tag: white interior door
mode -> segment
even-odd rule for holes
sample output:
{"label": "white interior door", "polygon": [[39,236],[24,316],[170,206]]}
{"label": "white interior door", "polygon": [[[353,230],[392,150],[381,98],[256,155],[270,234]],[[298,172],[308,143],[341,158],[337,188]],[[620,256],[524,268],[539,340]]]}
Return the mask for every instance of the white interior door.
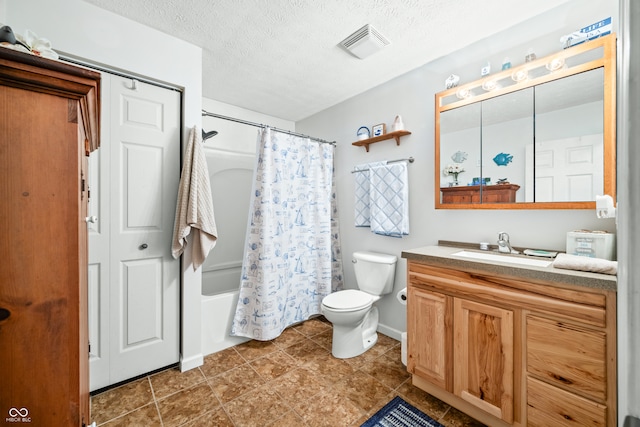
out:
{"label": "white interior door", "polygon": [[179,303],[180,288],[179,261],[173,259],[170,252],[180,167],[180,92],[139,82],[117,76],[109,76],[108,93],[103,79],[103,111],[108,120],[101,123],[109,138],[103,137],[99,157],[99,180],[91,190],[97,213],[100,232],[90,237],[90,281],[98,282],[97,286],[90,286],[90,328],[92,332],[91,389],[95,390],[177,362],[179,358],[179,340],[180,336]]}
{"label": "white interior door", "polygon": [[[603,155],[603,134],[595,134],[572,138],[536,142],[534,155],[532,145],[528,145],[526,150],[527,180],[525,188],[526,200],[540,202],[563,201],[582,201],[595,200],[595,196],[603,193],[604,184],[603,179],[604,160]],[[535,157],[535,175],[532,171]]]}

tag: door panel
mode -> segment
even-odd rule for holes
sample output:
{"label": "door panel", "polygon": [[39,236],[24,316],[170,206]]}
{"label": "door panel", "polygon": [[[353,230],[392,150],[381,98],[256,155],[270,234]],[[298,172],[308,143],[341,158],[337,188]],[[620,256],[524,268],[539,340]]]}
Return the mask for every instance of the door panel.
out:
{"label": "door panel", "polygon": [[452,391],[452,369],[451,356],[452,352],[451,327],[452,298],[443,294],[409,287],[409,300],[413,302],[408,307],[408,320],[407,327],[409,343],[408,371],[428,380],[445,390]]}
{"label": "door panel", "polygon": [[456,298],[454,302],[454,367],[454,393],[463,399],[491,414],[510,423],[513,421],[513,384],[514,380],[513,363],[513,311],[503,309],[462,299]]}
{"label": "door panel", "polygon": [[110,110],[104,107],[109,105],[109,97],[104,95],[109,93],[111,85],[110,75],[102,72],[101,81],[101,89],[102,93],[100,115],[102,148],[90,153],[88,165],[88,180],[90,194],[88,208],[88,215],[96,217],[97,221],[88,223],[89,263],[88,267],[89,339],[90,347],[89,355],[90,387],[92,391],[109,385],[109,294],[110,272],[109,264],[110,252],[110,243],[109,198],[111,188],[109,166],[110,168],[110,157],[107,151],[110,143]]}
{"label": "door panel", "polygon": [[[109,359],[105,364],[95,363],[97,381],[93,381],[94,373],[92,369],[92,389],[101,388],[179,362],[179,331],[180,261],[173,259],[170,251],[176,200],[180,175],[180,92],[138,82],[133,90],[131,80],[117,76],[108,76],[110,91],[104,95],[103,111],[108,111],[111,120],[104,122],[103,128],[108,128],[109,138],[103,138],[99,167],[108,170],[106,181],[99,181],[100,204],[107,205],[102,211],[102,227],[107,223],[109,234],[106,259],[101,260],[100,271],[106,270],[104,281],[95,279],[94,293],[99,294],[98,311],[107,313],[104,327],[93,327],[101,339],[100,356]],[[99,293],[103,288],[108,288],[107,294]],[[108,379],[103,378],[106,368]]]}
{"label": "door panel", "polygon": [[115,383],[178,362],[179,354],[179,260],[174,260],[170,253],[173,224],[180,170],[180,96],[178,92],[138,82],[135,90],[131,89],[131,80],[113,76],[111,95],[111,130],[110,151],[112,160],[111,171],[113,189],[111,197],[111,278],[120,278],[120,284],[111,288],[111,369],[110,382]]}

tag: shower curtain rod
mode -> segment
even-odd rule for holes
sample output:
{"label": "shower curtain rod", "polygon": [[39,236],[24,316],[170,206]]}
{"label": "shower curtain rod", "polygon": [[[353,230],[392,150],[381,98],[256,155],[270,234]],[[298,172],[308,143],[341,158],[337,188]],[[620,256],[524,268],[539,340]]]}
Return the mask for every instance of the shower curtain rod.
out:
{"label": "shower curtain rod", "polygon": [[203,109],[202,111],[202,115],[231,121],[256,127],[266,128],[267,127],[277,132],[284,133],[295,136],[312,139],[318,142],[323,143],[331,144],[335,146],[336,142],[327,141],[322,139],[303,134],[298,133],[273,127],[268,125],[248,121],[232,117],[217,114],[209,112]]}
{"label": "shower curtain rod", "polygon": [[[403,161],[409,161],[407,162],[412,163],[416,160],[412,157],[408,157],[410,158],[406,158],[391,160],[387,161],[387,163],[391,163]],[[363,172],[371,170],[367,168],[368,169],[352,170],[351,173],[356,173]]]}

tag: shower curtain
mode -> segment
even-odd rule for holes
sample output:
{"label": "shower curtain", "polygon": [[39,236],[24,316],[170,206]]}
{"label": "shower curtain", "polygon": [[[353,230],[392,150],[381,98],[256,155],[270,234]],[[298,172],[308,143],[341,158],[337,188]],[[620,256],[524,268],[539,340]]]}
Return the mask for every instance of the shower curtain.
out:
{"label": "shower curtain", "polygon": [[268,127],[259,131],[257,157],[243,261],[239,298],[230,334],[266,341],[277,338],[287,326],[306,320],[311,316],[321,313],[321,301],[327,295],[342,288],[343,278],[338,230],[333,161],[335,148],[332,144],[320,143],[304,138],[272,130]]}

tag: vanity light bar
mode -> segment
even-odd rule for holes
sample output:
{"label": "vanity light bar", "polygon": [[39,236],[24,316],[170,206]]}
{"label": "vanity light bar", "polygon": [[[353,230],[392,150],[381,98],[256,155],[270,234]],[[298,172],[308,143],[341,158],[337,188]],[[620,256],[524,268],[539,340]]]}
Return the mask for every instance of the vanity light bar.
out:
{"label": "vanity light bar", "polygon": [[[575,64],[569,67],[566,61],[568,59],[604,46],[609,37],[615,37],[614,33],[566,49],[560,52],[528,62],[517,67],[501,71],[472,82],[440,92],[438,96],[438,108],[454,108],[470,102],[472,97],[477,97],[480,101],[487,92],[502,90],[506,93],[526,87],[549,78],[550,73],[562,71],[572,75],[569,69],[579,67],[595,68],[604,64],[606,52],[603,52],[602,57]],[[531,76],[534,71],[547,69],[547,74],[541,75]],[[509,80],[516,82],[510,84],[505,82]],[[450,96],[454,96],[458,99],[451,100]],[[480,88],[483,92],[476,92]]]}

